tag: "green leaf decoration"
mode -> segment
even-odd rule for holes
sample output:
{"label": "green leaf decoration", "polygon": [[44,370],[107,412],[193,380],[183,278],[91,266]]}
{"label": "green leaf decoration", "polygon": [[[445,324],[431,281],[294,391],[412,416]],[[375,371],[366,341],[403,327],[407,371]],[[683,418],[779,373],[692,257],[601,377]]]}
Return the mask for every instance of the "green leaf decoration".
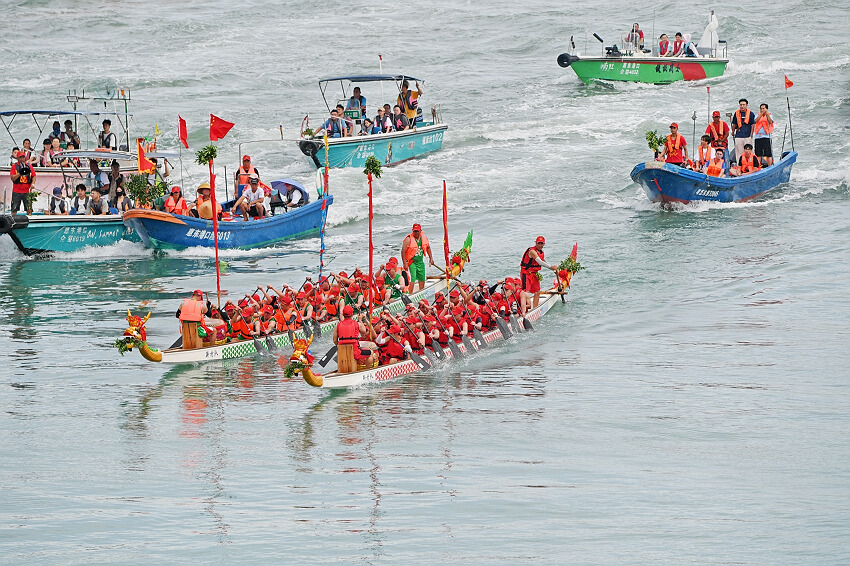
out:
{"label": "green leaf decoration", "polygon": [[645,135],[649,148],[655,151],[659,151],[661,147],[664,143],[664,138],[660,137],[657,131],[648,131]]}
{"label": "green leaf decoration", "polygon": [[565,270],[572,273],[575,273],[581,270],[585,269],[585,267],[581,266],[579,262],[568,257],[568,258],[560,262],[559,266],[559,270]]}
{"label": "green leaf decoration", "polygon": [[299,361],[289,362],[284,371],[284,378],[288,380],[292,379],[296,374],[298,372],[306,367],[306,365]]}
{"label": "green leaf decoration", "polygon": [[367,158],[365,162],[365,167],[363,172],[368,175],[370,172],[378,180],[381,176],[381,162],[373,155]]}
{"label": "green leaf decoration", "polygon": [[196,153],[196,163],[202,165],[206,165],[217,157],[217,149],[215,145],[210,144],[206,146],[197,152]]}
{"label": "green leaf decoration", "polygon": [[146,174],[135,174],[130,176],[126,184],[127,195],[137,204],[148,205],[152,204],[154,200],[166,194],[168,190],[167,184],[162,181],[157,180],[155,184],[151,185]]}
{"label": "green leaf decoration", "polygon": [[118,339],[113,343],[113,347],[117,348],[122,357],[123,357],[125,353],[129,351],[134,347],[140,347],[141,342],[136,339],[132,337],[124,337]]}

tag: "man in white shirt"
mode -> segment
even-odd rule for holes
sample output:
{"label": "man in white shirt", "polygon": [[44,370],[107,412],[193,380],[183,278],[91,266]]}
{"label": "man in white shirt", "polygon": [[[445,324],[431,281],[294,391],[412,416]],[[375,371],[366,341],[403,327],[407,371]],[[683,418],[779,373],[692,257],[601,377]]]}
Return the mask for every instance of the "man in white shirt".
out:
{"label": "man in white shirt", "polygon": [[111,151],[117,151],[117,137],[114,132],[110,132],[111,126],[111,122],[108,118],[102,121],[103,131],[99,134],[98,145],[99,148],[105,148]]}
{"label": "man in white shirt", "polygon": [[99,169],[98,161],[91,159],[89,161],[90,171],[86,177],[86,184],[92,189],[101,189],[109,186],[109,179],[107,173]]}
{"label": "man in white shirt", "polygon": [[249,179],[249,185],[244,189],[242,194],[233,207],[241,212],[245,221],[249,220],[249,216],[261,218],[265,217],[265,210],[263,204],[265,197],[265,192],[259,185],[259,178],[255,176]]}

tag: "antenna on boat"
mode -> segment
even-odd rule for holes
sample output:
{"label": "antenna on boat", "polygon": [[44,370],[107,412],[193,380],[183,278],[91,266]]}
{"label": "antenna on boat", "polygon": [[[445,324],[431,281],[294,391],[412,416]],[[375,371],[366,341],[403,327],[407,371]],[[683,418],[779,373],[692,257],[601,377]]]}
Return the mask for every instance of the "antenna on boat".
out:
{"label": "antenna on boat", "polygon": [[695,139],[695,135],[696,127],[695,125],[697,117],[697,113],[695,109],[692,116],[693,124],[692,145],[693,148],[696,148]]}
{"label": "antenna on boat", "polygon": [[[385,105],[384,104],[384,100],[383,81],[378,81],[380,82],[381,98],[381,106]],[[379,66],[380,74],[383,75],[382,64],[382,54],[378,53],[379,59]]]}
{"label": "antenna on boat", "polygon": [[658,53],[654,53],[657,48],[657,45],[655,37],[655,25],[656,13],[657,11],[654,7],[653,11],[652,30],[652,40],[653,44],[652,51],[651,55],[655,56]]}

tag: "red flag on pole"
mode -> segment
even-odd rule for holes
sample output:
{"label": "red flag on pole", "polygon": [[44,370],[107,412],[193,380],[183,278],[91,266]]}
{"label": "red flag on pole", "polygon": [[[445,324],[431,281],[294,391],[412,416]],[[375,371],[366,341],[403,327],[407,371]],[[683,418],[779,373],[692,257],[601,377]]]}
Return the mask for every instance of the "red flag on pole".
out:
{"label": "red flag on pole", "polygon": [[794,84],[787,76],[784,76],[785,86],[786,90],[787,89],[794,85]]}
{"label": "red flag on pole", "polygon": [[220,276],[219,253],[218,243],[217,222],[218,213],[217,212],[215,186],[215,180],[213,159],[209,163],[211,198],[212,215],[214,235],[215,262],[216,268],[216,277],[217,301],[218,307],[220,310]]}
{"label": "red flag on pole", "polygon": [[146,157],[143,147],[144,138],[137,138],[137,146],[138,166],[138,170],[139,174],[146,173],[150,173],[155,169],[156,165]]}
{"label": "red flag on pole", "polygon": [[373,253],[374,249],[373,244],[373,201],[372,178],[372,172],[368,173],[369,190],[368,194],[369,200],[369,210],[368,214],[369,218],[369,320],[372,318],[374,295],[373,294],[374,287],[373,280]]}
{"label": "red flag on pole", "polygon": [[444,252],[447,277],[446,281],[447,289],[449,288],[448,274],[451,267],[450,260],[449,237],[447,221],[447,187],[444,179],[443,188],[443,214],[444,236]]}
{"label": "red flag on pole", "polygon": [[179,140],[183,145],[184,147],[188,149],[187,134],[187,125],[185,120],[178,114],[178,128]]}
{"label": "red flag on pole", "polygon": [[223,139],[235,124],[222,119],[210,114],[210,141],[217,141]]}

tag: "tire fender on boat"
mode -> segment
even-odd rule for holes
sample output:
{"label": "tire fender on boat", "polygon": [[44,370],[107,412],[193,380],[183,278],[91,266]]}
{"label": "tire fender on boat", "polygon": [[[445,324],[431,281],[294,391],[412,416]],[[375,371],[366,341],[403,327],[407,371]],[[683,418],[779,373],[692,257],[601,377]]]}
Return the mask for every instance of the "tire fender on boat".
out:
{"label": "tire fender on boat", "polygon": [[567,53],[563,53],[558,56],[557,61],[560,66],[565,68],[570,66],[574,62],[579,60],[579,57]]}
{"label": "tire fender on boat", "polygon": [[9,215],[0,215],[0,234],[5,234],[11,231],[14,225],[14,219]]}
{"label": "tire fender on boat", "polygon": [[319,151],[323,145],[319,142],[314,140],[300,140],[299,143],[299,148],[305,156],[311,157],[316,167],[321,167],[320,163],[316,156]]}
{"label": "tire fender on boat", "polygon": [[28,216],[24,214],[17,214],[12,216],[13,224],[12,229],[22,229],[27,227],[30,221]]}

